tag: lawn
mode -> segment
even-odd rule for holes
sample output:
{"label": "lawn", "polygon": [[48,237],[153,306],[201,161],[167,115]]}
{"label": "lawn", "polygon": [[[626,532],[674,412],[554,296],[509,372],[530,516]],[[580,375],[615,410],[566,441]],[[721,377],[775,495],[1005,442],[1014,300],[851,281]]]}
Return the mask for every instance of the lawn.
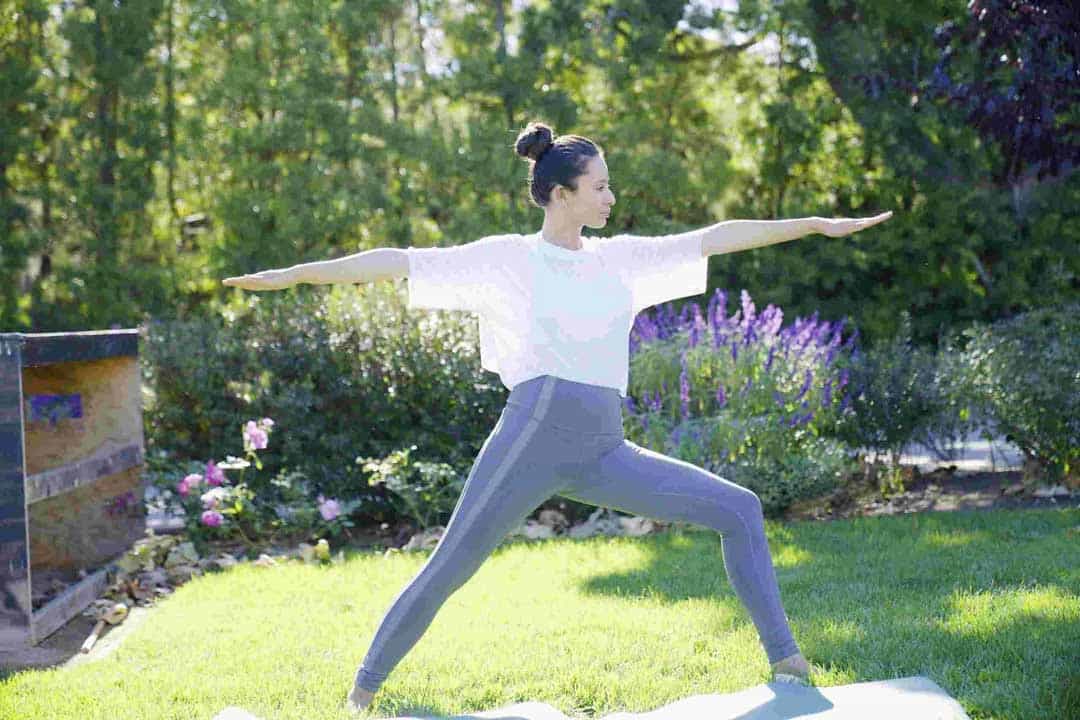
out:
{"label": "lawn", "polygon": [[[787,614],[805,656],[830,669],[821,686],[923,674],[957,698],[972,718],[1061,719],[1080,709],[1080,509],[944,512],[766,525]],[[679,525],[658,535],[506,542],[442,608],[426,633],[390,675],[369,711],[374,716],[466,713],[525,700],[541,700],[577,717],[647,711],[687,695],[731,692],[769,681],[768,663],[752,625],[725,577],[719,534],[702,528]],[[430,552],[384,555],[370,551],[353,553],[340,565],[312,566],[295,563],[263,568],[248,564],[194,579],[160,601],[149,617],[110,656],[74,667],[24,671],[0,681],[0,718],[209,719],[227,705],[237,705],[263,718],[350,718],[342,703],[378,624],[396,594],[419,570]]]}

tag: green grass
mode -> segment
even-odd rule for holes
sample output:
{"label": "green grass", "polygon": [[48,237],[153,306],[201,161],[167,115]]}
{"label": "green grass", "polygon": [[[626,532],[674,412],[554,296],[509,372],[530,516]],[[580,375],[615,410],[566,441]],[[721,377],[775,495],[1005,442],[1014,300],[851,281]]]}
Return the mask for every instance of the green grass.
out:
{"label": "green grass", "polygon": [[[818,684],[835,685],[920,674],[928,676],[958,699],[972,718],[1056,719],[1080,716],[1080,509],[937,513],[789,524],[766,523],[786,611],[804,655],[830,670]],[[371,716],[459,714],[526,700],[545,701],[574,717],[648,711],[687,695],[734,692],[769,680],[769,665],[752,625],[725,577],[719,534],[691,525],[641,537],[505,543],[440,610],[428,630],[388,677],[370,710]],[[374,552],[353,554],[341,566],[240,567],[194,579],[166,598],[113,654],[77,667],[19,672],[0,682],[0,718],[209,719],[227,705],[237,705],[263,718],[348,718],[343,701],[375,630],[394,597],[422,566],[431,551],[386,557]]]}

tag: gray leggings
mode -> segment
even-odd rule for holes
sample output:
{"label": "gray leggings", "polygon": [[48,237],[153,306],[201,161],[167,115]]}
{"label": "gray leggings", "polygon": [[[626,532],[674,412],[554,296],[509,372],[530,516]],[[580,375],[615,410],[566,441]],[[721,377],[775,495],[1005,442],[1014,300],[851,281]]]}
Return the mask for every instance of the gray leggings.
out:
{"label": "gray leggings", "polygon": [[798,652],[782,604],[764,529],[760,500],[752,491],[694,465],[638,446],[624,438],[618,390],[543,374],[514,386],[498,421],[477,456],[443,534],[423,567],[393,600],[356,675],[354,684],[373,693],[425,632],[439,609],[479,568],[508,532],[521,525],[538,506],[554,495],[668,522],[683,521],[714,529],[721,534],[724,565],[730,583],[750,615],[770,663]]}

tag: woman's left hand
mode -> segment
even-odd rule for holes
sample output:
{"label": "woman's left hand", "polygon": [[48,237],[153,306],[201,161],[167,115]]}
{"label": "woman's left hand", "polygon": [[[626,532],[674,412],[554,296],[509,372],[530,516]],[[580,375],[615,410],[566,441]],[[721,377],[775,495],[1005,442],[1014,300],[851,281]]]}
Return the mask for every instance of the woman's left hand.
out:
{"label": "woman's left hand", "polygon": [[892,215],[892,211],[888,211],[875,216],[864,218],[815,218],[816,230],[831,237],[839,237],[851,234],[889,219]]}

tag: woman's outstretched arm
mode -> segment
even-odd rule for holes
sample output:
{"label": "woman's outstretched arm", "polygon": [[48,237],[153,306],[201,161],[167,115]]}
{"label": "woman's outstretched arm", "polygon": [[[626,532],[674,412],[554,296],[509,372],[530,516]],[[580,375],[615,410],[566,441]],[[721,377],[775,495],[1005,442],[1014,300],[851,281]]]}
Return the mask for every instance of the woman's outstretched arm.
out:
{"label": "woman's outstretched arm", "polygon": [[724,221],[688,232],[699,234],[702,239],[702,252],[704,256],[729,253],[789,241],[813,233],[821,233],[835,238],[850,234],[884,221],[893,215],[891,210],[875,216],[864,218],[831,218],[813,217],[782,220],[734,220]]}
{"label": "woman's outstretched arm", "polygon": [[362,283],[385,279],[407,277],[409,268],[407,256],[404,250],[396,248],[376,248],[335,259],[298,264],[287,268],[265,270],[252,274],[230,277],[223,280],[223,284],[250,290],[274,290],[287,288],[300,283],[320,284],[335,283]]}

